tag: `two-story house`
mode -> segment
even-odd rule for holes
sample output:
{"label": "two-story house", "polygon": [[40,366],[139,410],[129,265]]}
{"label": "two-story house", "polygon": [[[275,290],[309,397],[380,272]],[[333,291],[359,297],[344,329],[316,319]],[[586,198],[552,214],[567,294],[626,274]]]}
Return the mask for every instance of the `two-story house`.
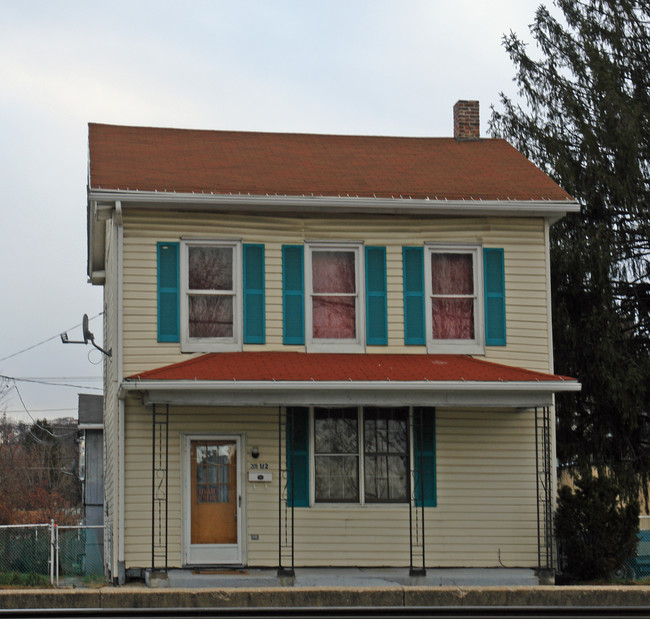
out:
{"label": "two-story house", "polygon": [[454,138],[413,138],[182,130],[93,124],[89,125],[88,266],[91,283],[104,286],[106,348],[104,392],[106,569],[116,583],[149,570],[203,566],[277,567],[286,574],[306,566],[394,566],[419,574],[432,567],[499,567],[553,568],[554,427],[553,394],[580,388],[575,380],[553,374],[549,262],[549,227],[577,204],[571,197],[504,140],[479,138],[478,102],[461,101],[454,108]]}

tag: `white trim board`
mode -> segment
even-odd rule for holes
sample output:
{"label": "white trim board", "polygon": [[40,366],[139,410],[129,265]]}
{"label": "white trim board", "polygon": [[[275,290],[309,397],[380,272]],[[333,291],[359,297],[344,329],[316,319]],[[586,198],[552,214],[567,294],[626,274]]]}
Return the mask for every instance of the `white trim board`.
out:
{"label": "white trim board", "polygon": [[123,381],[120,390],[120,397],[125,397],[128,392],[140,392],[145,405],[160,403],[176,405],[245,406],[317,405],[395,405],[459,407],[520,407],[551,406],[555,392],[580,391],[581,385],[576,381],[503,382],[457,381],[428,382],[424,381],[402,382],[315,382],[197,381],[142,381]]}

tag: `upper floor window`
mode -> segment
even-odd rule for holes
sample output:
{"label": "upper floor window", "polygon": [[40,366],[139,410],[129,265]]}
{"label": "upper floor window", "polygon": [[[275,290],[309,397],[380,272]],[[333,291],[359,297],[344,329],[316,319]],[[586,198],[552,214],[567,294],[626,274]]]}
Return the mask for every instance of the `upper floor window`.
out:
{"label": "upper floor window", "polygon": [[193,240],[181,242],[181,267],[180,271],[181,301],[181,349],[186,351],[240,350],[242,340],[241,243],[234,241],[207,241]]}
{"label": "upper floor window", "polygon": [[305,271],[307,296],[306,319],[307,345],[310,350],[345,352],[355,352],[363,349],[363,296],[360,292],[362,288],[362,253],[360,244],[311,243],[307,246]]}
{"label": "upper floor window", "polygon": [[425,270],[427,345],[430,352],[479,354],[484,351],[482,269],[481,253],[479,246],[431,245],[426,247]]}

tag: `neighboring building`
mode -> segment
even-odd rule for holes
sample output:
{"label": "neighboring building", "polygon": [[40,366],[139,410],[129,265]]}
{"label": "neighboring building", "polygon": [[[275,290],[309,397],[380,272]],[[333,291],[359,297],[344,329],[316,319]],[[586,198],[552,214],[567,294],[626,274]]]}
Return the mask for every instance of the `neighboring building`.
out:
{"label": "neighboring building", "polygon": [[85,540],[84,553],[84,570],[87,575],[103,574],[104,568],[103,559],[104,533],[103,529],[104,519],[103,450],[103,396],[78,394],[79,474],[82,484],[83,519]]}
{"label": "neighboring building", "polygon": [[99,125],[89,125],[88,236],[90,281],[105,288],[104,346],[113,354],[105,359],[104,427],[106,456],[105,489],[109,576],[117,583],[150,570],[202,566],[277,566],[283,573],[305,566],[402,566],[417,574],[430,567],[529,567],[553,570],[554,424],[553,393],[581,388],[575,380],[553,374],[548,237],[551,223],[578,207],[572,198],[503,139],[479,139],[478,102],[459,102],[455,108],[455,138],[413,138],[200,131]]}
{"label": "neighboring building", "polygon": [[84,524],[88,526],[103,526],[104,495],[103,486],[103,400],[102,396],[79,394],[78,399],[78,424],[80,447],[79,475],[82,483],[82,497],[84,512]]}

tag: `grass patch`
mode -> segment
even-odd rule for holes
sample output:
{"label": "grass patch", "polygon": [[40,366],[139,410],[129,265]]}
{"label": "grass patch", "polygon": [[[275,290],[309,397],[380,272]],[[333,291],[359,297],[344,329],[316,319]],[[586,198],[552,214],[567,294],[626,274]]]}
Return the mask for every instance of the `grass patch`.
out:
{"label": "grass patch", "polygon": [[41,574],[14,572],[4,572],[0,574],[0,587],[11,587],[24,588],[28,587],[45,588],[52,588],[49,577]]}

